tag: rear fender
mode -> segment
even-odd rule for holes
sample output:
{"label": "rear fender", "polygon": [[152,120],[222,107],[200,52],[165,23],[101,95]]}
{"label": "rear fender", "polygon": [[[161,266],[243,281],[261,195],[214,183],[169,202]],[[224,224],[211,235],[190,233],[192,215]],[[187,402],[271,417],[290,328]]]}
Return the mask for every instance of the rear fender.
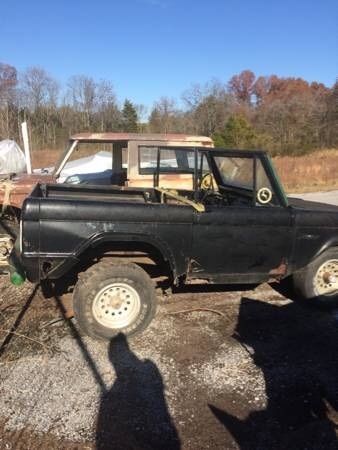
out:
{"label": "rear fender", "polygon": [[119,243],[128,243],[132,242],[149,245],[162,256],[163,260],[168,262],[175,283],[178,281],[178,277],[183,274],[179,273],[178,269],[178,265],[172,252],[166,243],[159,239],[148,235],[138,235],[136,234],[132,235],[101,233],[91,237],[85,243],[75,250],[72,256],[62,260],[60,263],[55,265],[52,270],[48,272],[47,277],[52,279],[56,279],[61,277],[76,265],[81,259],[86,251],[91,248],[94,249],[104,243],[114,242]]}
{"label": "rear fender", "polygon": [[129,235],[120,234],[112,233],[114,234],[101,233],[103,234],[95,235],[86,242],[85,246],[80,248],[76,255],[77,258],[86,250],[90,247],[94,248],[105,242],[134,242],[147,244],[151,246],[160,253],[165,261],[168,261],[171,270],[175,279],[177,276],[177,267],[174,255],[168,245],[164,241],[157,237],[155,238],[149,235],[127,234]]}

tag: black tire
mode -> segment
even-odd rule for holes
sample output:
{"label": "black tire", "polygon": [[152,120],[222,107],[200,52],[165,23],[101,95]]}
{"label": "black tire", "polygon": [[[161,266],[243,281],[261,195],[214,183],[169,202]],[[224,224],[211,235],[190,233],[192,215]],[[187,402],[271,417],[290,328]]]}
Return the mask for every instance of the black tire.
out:
{"label": "black tire", "polygon": [[[102,261],[92,266],[81,275],[74,289],[73,298],[74,315],[81,329],[87,334],[96,339],[109,340],[120,333],[130,336],[140,333],[149,325],[156,312],[156,298],[155,289],[151,279],[145,271],[134,263],[116,265],[111,262]],[[128,320],[129,313],[130,323],[123,324],[123,320]],[[130,300],[128,305],[128,295]]]}
{"label": "black tire", "polygon": [[[331,248],[320,255],[303,269],[293,274],[293,281],[296,292],[301,295],[302,299],[317,305],[322,306],[335,307],[338,302],[338,290],[331,294],[325,294],[327,295],[320,294],[315,286],[315,278],[319,269],[326,263],[333,260],[338,260],[338,248]],[[338,280],[338,272],[333,272],[338,269],[332,269],[332,273]],[[323,283],[327,283],[324,280]]]}

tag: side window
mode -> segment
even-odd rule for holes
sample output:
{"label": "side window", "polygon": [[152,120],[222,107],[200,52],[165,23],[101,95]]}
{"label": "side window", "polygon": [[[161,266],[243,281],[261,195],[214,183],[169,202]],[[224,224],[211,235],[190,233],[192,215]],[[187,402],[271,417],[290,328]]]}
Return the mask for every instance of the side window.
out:
{"label": "side window", "polygon": [[157,159],[158,147],[143,146],[139,146],[139,172],[142,174],[151,174],[155,172],[157,165]]}
{"label": "side window", "polygon": [[165,174],[175,173],[188,174],[194,174],[194,151],[187,148],[169,148],[167,147],[163,148],[148,146],[139,146],[139,169],[141,174],[153,174],[156,172],[157,164],[158,152],[160,152],[160,159],[159,163],[160,173]]}
{"label": "side window", "polygon": [[160,149],[160,169],[161,173],[162,171],[164,172],[171,169],[173,170],[178,169],[179,165],[179,163],[177,159],[177,156],[175,151],[170,149]]}
{"label": "side window", "polygon": [[199,164],[199,173],[200,177],[204,177],[203,176],[209,173],[212,173],[212,171],[209,165],[206,154],[204,153],[200,153]]}
{"label": "side window", "polygon": [[221,192],[225,194],[228,200],[230,205],[239,205],[252,206],[255,204],[254,193],[254,165],[255,159],[251,156],[232,156],[221,154],[213,157],[218,170],[219,175],[221,179],[221,184],[220,188]]}
{"label": "side window", "polygon": [[269,178],[267,175],[264,167],[261,160],[258,157],[256,160],[256,196],[257,204],[265,204],[271,206],[279,206],[279,202],[277,197],[274,191]]}
{"label": "side window", "polygon": [[252,191],[254,187],[254,174],[253,165],[254,161],[252,157],[237,157],[219,156],[215,156],[215,161],[223,182],[227,186],[237,187],[241,189],[250,190]]}

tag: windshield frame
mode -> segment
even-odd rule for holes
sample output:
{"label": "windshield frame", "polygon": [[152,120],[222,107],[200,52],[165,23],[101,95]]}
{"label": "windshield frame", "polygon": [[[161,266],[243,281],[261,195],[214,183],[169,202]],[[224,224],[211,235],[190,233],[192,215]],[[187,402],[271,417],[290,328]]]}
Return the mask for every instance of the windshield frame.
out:
{"label": "windshield frame", "polygon": [[57,163],[52,173],[53,176],[57,179],[60,175],[61,172],[71,156],[75,150],[77,146],[79,141],[77,140],[71,140],[70,139],[69,144],[62,154]]}
{"label": "windshield frame", "polygon": [[286,207],[288,206],[287,198],[281,185],[278,177],[273,167],[273,165],[265,151],[236,150],[214,149],[208,151],[211,166],[214,173],[214,176],[218,186],[230,187],[237,190],[248,191],[247,188],[235,185],[225,184],[214,157],[242,158],[253,158],[253,205],[255,205],[256,193],[257,160],[260,160],[265,171],[266,175],[269,180],[274,193],[278,200],[279,206]]}

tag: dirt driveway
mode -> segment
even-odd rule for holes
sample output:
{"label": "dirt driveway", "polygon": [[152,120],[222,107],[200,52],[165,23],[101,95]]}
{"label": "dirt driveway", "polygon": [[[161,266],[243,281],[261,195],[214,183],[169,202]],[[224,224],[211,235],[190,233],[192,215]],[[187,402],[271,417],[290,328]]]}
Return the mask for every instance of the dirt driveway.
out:
{"label": "dirt driveway", "polygon": [[218,293],[211,288],[191,287],[192,291],[159,297],[158,313],[150,328],[139,337],[128,342],[122,337],[108,345],[80,335],[73,320],[63,320],[58,299],[44,299],[39,290],[28,284],[21,288],[12,287],[5,278],[0,278],[0,449],[93,449],[251,449],[267,450],[278,449],[338,449],[338,443],[338,311],[317,309],[291,300],[268,285],[248,290],[226,290]]}

